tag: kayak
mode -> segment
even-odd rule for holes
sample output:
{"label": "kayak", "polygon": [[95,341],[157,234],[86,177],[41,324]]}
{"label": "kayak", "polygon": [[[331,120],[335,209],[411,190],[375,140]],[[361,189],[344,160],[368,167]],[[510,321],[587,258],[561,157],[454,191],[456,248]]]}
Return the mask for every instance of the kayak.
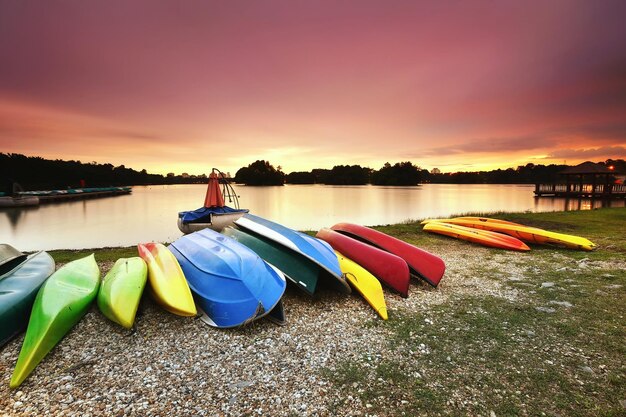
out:
{"label": "kayak", "polygon": [[128,329],[132,328],[141,297],[147,280],[147,266],[141,257],[119,258],[114,265],[104,278],[101,284],[97,299],[97,303],[100,310],[106,317],[115,322]]}
{"label": "kayak", "polygon": [[421,278],[431,285],[436,287],[439,283],[445,271],[445,264],[442,259],[426,251],[391,236],[367,227],[348,223],[340,223],[333,226],[331,229],[389,252],[405,260],[412,274]]}
{"label": "kayak", "polygon": [[545,244],[566,247],[572,249],[580,249],[590,251],[595,249],[597,245],[585,238],[577,236],[547,231],[539,228],[531,227],[504,221],[500,221],[488,218],[472,218],[468,219],[460,218],[453,218],[451,219],[432,219],[424,220],[421,224],[426,224],[434,222],[441,222],[454,224],[479,229],[502,233],[509,235],[528,243]]}
{"label": "kayak", "polygon": [[340,291],[346,293],[351,293],[351,289],[343,275],[336,256],[331,248],[327,243],[303,233],[299,232],[258,216],[247,214],[234,222],[240,228],[273,241],[294,252],[307,258],[318,265],[322,271],[321,277]]}
{"label": "kayak", "polygon": [[327,242],[336,250],[363,267],[377,278],[384,284],[396,291],[403,297],[408,297],[408,293],[410,274],[407,263],[401,258],[391,253],[382,250],[327,228],[323,228],[317,233],[317,237]]}
{"label": "kayak", "polygon": [[16,388],[24,381],[37,365],[86,313],[97,295],[100,278],[100,272],[93,254],[86,257],[70,262],[51,275],[41,287],[35,299],[27,330],[17,362],[10,383],[10,388]]}
{"label": "kayak", "polygon": [[456,238],[485,246],[503,249],[521,251],[527,251],[531,249],[523,242],[515,237],[500,233],[457,225],[449,223],[435,222],[424,224],[423,230],[428,232],[435,233]]}
{"label": "kayak", "polygon": [[19,251],[12,246],[8,244],[0,244],[0,277],[16,268],[19,265],[25,261],[28,256]]}
{"label": "kayak", "polygon": [[182,270],[177,260],[172,254],[163,244],[157,243],[138,244],[139,256],[147,263],[148,272],[149,290],[155,300],[166,310],[174,314],[182,316],[196,316],[197,312],[191,292]]}
{"label": "kayak", "polygon": [[9,271],[0,276],[0,324],[0,347],[6,343],[26,328],[32,307],[38,291],[47,278],[54,272],[55,262],[47,252],[39,252],[28,257]]}
{"label": "kayak", "polygon": [[204,229],[197,232],[183,236],[170,245],[169,249],[179,262],[200,309],[205,313],[201,318],[208,324],[215,327],[224,328],[236,327],[249,323],[266,315],[278,304],[286,288],[285,276],[276,268],[268,264],[250,249],[234,240],[211,229]]}
{"label": "kayak", "polygon": [[384,320],[388,319],[387,310],[384,295],[381,284],[372,274],[352,260],[346,257],[339,252],[335,251],[339,261],[340,266],[348,281],[363,297],[380,316]]}
{"label": "kayak", "polygon": [[231,227],[227,227],[221,232],[225,235],[235,240],[251,249],[265,261],[275,266],[284,273],[286,278],[307,294],[313,296],[317,288],[318,279],[321,269],[318,264],[303,256],[269,239]]}

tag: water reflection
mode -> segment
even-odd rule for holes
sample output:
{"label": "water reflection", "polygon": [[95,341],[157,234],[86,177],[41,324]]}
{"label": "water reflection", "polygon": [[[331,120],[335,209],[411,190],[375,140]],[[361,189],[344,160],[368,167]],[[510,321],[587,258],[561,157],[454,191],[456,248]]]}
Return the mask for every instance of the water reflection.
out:
{"label": "water reflection", "polygon": [[[277,187],[236,187],[242,207],[249,208],[251,212],[301,230],[314,230],[343,221],[372,225],[395,223],[431,217],[441,217],[469,212],[586,210],[603,207],[625,207],[624,199],[610,201],[548,197],[534,198],[533,185],[483,185],[428,184],[416,187],[342,186],[305,185]],[[45,205],[31,208],[0,210],[0,242],[9,243],[22,250],[65,248],[82,248],[127,245],[150,241],[173,241],[181,235],[176,225],[176,216],[179,211],[194,209],[203,205],[206,185],[178,185],[134,187],[131,195]]]}

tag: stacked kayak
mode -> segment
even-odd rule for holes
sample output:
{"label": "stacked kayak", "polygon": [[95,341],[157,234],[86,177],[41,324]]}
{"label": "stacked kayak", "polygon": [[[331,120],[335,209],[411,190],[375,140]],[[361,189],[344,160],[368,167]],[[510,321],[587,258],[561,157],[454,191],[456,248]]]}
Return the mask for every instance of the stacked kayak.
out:
{"label": "stacked kayak", "polygon": [[391,253],[403,259],[407,263],[411,273],[418,276],[431,285],[436,287],[440,281],[445,271],[445,264],[442,259],[426,251],[383,233],[370,228],[354,224],[346,223],[338,223],[332,227],[332,230],[346,235]]}
{"label": "stacked kayak", "polygon": [[118,260],[104,278],[101,284],[97,299],[97,303],[100,310],[106,317],[124,327],[129,329],[133,326],[136,314],[147,279],[147,266],[141,257],[133,257],[131,258],[122,258]]}
{"label": "stacked kayak", "polygon": [[138,251],[141,258],[146,262],[148,270],[149,291],[157,302],[166,310],[174,314],[182,316],[197,316],[197,310],[188,284],[178,262],[171,252],[162,244],[157,243],[138,244]]}
{"label": "stacked kayak", "polygon": [[300,255],[296,252],[274,241],[250,232],[248,233],[238,228],[232,227],[227,227],[221,232],[226,236],[231,238],[246,246],[257,254],[265,261],[275,266],[284,273],[286,278],[298,288],[307,294],[313,296],[317,288],[319,275],[321,271],[321,267],[316,263],[311,261],[307,258]]}
{"label": "stacked kayak", "polygon": [[97,295],[100,277],[100,272],[93,255],[73,261],[67,264],[51,275],[40,289],[35,300],[23,344],[9,385],[14,388],[20,385],[34,369],[37,365],[83,316]]}
{"label": "stacked kayak", "polygon": [[592,242],[585,238],[577,236],[547,231],[539,228],[531,227],[516,223],[496,219],[477,217],[460,217],[449,219],[431,219],[423,221],[422,224],[427,224],[435,222],[446,223],[505,234],[516,238],[527,243],[543,244],[559,246],[574,249],[578,249],[590,251],[595,249],[596,245]]}
{"label": "stacked kayak", "polygon": [[224,328],[241,326],[268,314],[277,306],[286,288],[286,282],[282,273],[276,268],[266,263],[254,252],[236,241],[209,229],[203,230],[184,236],[172,243],[169,248],[179,262],[200,309],[205,313],[202,318],[208,325]]}
{"label": "stacked kayak", "polygon": [[450,223],[438,222],[431,222],[424,225],[423,230],[432,233],[444,235],[494,248],[521,251],[527,251],[531,249],[523,242],[515,237],[500,233],[458,225]]}
{"label": "stacked kayak", "polygon": [[325,242],[266,219],[251,214],[247,214],[235,221],[236,225],[248,233],[263,237],[279,245],[300,257],[316,264],[320,269],[321,274],[319,276],[335,288],[344,293],[350,293],[351,289],[342,272],[335,254],[332,247]]}
{"label": "stacked kayak", "polygon": [[408,297],[408,292],[410,276],[408,265],[403,259],[395,255],[346,236],[327,228],[323,228],[317,233],[317,237],[329,243],[334,249],[360,265],[381,281],[392,289],[396,291],[403,297]]}
{"label": "stacked kayak", "polygon": [[0,276],[0,347],[6,343],[26,328],[35,299],[40,288],[47,278],[54,272],[55,266],[54,261],[47,252],[39,252],[24,259],[14,267]]}

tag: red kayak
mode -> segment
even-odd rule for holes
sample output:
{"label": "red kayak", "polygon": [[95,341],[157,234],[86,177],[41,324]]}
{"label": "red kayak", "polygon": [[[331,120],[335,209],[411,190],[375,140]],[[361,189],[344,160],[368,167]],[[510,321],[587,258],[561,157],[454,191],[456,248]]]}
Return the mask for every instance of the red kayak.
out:
{"label": "red kayak", "polygon": [[405,260],[409,267],[412,274],[418,276],[423,279],[431,285],[436,287],[440,281],[445,271],[445,264],[442,259],[426,251],[383,233],[363,226],[347,223],[338,223],[332,227],[333,230],[389,252]]}
{"label": "red kayak", "polygon": [[366,244],[336,232],[330,229],[324,228],[317,233],[316,237],[325,241],[331,245],[334,249],[363,267],[376,277],[383,283],[399,293],[403,297],[408,297],[408,292],[410,276],[408,265],[403,259],[395,255]]}

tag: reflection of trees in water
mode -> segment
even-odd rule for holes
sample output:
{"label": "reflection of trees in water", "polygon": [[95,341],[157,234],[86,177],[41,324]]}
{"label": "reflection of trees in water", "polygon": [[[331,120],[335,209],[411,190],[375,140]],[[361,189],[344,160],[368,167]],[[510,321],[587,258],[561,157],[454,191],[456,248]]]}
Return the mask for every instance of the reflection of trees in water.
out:
{"label": "reflection of trees in water", "polygon": [[26,211],[35,211],[39,209],[38,205],[37,207],[30,207],[10,208],[2,210],[2,211],[7,217],[12,228],[13,232],[15,232],[17,228],[18,223],[25,217]]}

